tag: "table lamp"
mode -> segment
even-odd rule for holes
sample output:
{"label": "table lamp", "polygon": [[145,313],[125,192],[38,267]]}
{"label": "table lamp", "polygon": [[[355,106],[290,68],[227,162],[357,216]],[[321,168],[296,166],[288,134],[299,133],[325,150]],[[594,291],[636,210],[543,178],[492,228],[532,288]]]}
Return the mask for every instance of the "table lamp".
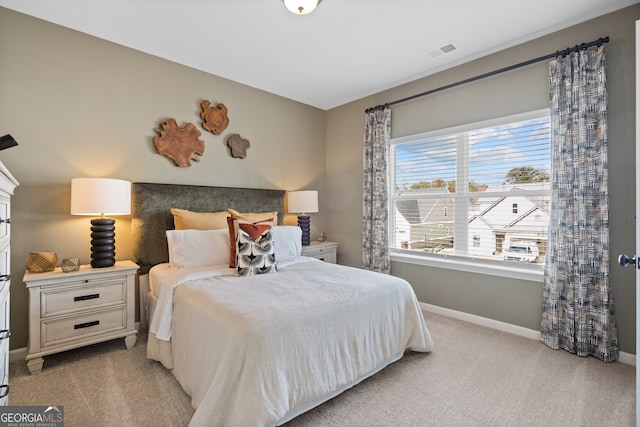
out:
{"label": "table lamp", "polygon": [[318,192],[314,190],[306,190],[304,191],[296,191],[288,192],[288,213],[299,213],[298,218],[298,225],[302,231],[302,245],[310,245],[310,216],[306,214],[318,212]]}
{"label": "table lamp", "polygon": [[131,210],[131,183],[125,180],[102,178],[73,178],[71,184],[71,215],[87,215],[100,216],[91,220],[91,267],[96,268],[109,267],[115,265],[115,219],[106,217],[106,215],[129,215]]}

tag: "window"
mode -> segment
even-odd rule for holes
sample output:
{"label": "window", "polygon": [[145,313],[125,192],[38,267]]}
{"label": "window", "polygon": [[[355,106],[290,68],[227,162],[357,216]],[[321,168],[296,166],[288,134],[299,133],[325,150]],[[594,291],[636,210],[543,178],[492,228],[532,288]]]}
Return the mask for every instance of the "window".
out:
{"label": "window", "polygon": [[547,109],[459,127],[392,139],[390,154],[390,245],[392,256],[419,256],[434,260],[436,265],[445,258],[454,257],[458,265],[462,256],[476,264],[481,263],[540,272],[546,246],[550,201],[550,148],[549,113]]}

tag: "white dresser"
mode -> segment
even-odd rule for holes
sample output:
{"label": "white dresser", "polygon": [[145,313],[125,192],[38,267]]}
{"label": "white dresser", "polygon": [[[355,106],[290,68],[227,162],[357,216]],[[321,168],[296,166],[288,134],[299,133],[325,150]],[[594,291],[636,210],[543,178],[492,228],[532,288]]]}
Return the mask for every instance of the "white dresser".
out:
{"label": "white dresser", "polygon": [[118,261],[113,267],[93,268],[89,265],[82,265],[79,271],[65,273],[58,267],[53,272],[39,273],[25,272],[23,280],[29,291],[29,341],[26,361],[31,374],[41,372],[44,360],[43,356],[117,338],[123,337],[128,350],[136,343],[137,333],[135,326],[135,277],[139,266],[131,261]]}
{"label": "white dresser", "polygon": [[9,381],[9,348],[10,326],[9,324],[10,314],[10,206],[11,197],[18,182],[11,174],[1,162],[0,165],[0,405],[8,405]]}

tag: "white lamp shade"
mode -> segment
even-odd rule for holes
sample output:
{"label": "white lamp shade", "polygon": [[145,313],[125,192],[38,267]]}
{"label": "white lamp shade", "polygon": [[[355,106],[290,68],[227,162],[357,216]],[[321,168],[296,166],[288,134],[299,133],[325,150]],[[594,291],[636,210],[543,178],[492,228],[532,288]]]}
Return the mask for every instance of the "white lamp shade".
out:
{"label": "white lamp shade", "polygon": [[298,191],[288,192],[288,213],[311,213],[318,212],[318,192],[314,190],[307,190],[305,191]]}
{"label": "white lamp shade", "polygon": [[128,215],[131,211],[131,183],[125,180],[102,178],[73,178],[71,184],[71,214],[76,215]]}
{"label": "white lamp shade", "polygon": [[312,12],[316,8],[319,3],[318,0],[283,0],[285,5],[288,10],[297,15],[304,15]]}

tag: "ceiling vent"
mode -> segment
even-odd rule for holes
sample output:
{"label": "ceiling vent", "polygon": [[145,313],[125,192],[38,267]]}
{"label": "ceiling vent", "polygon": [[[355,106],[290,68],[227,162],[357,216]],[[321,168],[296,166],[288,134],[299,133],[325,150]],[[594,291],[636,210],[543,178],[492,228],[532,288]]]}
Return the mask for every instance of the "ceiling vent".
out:
{"label": "ceiling vent", "polygon": [[436,58],[448,53],[454,52],[458,49],[454,42],[450,42],[446,44],[437,48],[431,50],[427,52],[427,56],[430,58]]}

